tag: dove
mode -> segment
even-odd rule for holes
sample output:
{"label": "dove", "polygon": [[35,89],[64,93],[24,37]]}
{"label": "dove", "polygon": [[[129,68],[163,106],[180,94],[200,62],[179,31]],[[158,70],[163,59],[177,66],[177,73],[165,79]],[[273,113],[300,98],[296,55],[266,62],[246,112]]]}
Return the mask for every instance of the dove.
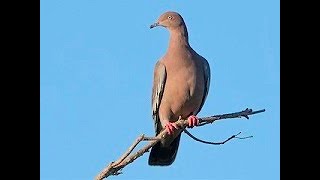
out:
{"label": "dove", "polygon": [[190,46],[187,28],[183,18],[178,12],[168,11],[161,15],[155,23],[150,26],[150,28],[163,27],[169,31],[170,35],[168,48],[163,57],[158,60],[154,68],[152,94],[152,115],[154,122],[156,135],[160,133],[163,128],[168,131],[169,137],[164,140],[158,142],[151,150],[149,157],[148,164],[154,166],[167,166],[172,164],[176,157],[179,146],[180,139],[183,129],[174,124],[180,117],[188,120],[188,127],[191,128],[198,125],[199,121],[197,116],[203,106],[208,94],[210,83],[210,67],[208,61],[200,55]]}

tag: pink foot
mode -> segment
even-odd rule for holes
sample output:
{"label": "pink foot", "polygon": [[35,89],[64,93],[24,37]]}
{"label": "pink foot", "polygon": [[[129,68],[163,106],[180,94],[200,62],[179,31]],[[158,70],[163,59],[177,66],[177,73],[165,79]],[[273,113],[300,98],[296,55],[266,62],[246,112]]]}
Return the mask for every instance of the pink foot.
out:
{"label": "pink foot", "polygon": [[165,126],[166,129],[169,135],[173,134],[173,133],[177,128],[178,130],[178,126],[174,123],[168,122]]}
{"label": "pink foot", "polygon": [[193,127],[198,125],[199,123],[199,121],[197,117],[193,115],[192,115],[188,117],[188,126],[189,128],[193,128]]}

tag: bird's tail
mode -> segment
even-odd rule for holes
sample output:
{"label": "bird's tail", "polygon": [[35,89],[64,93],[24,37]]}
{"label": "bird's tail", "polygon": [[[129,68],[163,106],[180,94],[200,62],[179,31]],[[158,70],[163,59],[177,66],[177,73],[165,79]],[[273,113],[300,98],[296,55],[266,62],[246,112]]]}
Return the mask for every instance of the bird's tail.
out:
{"label": "bird's tail", "polygon": [[179,145],[181,134],[181,132],[172,142],[169,146],[163,146],[160,141],[155,145],[152,148],[149,157],[148,164],[152,166],[166,166],[171,165],[174,161],[175,160]]}

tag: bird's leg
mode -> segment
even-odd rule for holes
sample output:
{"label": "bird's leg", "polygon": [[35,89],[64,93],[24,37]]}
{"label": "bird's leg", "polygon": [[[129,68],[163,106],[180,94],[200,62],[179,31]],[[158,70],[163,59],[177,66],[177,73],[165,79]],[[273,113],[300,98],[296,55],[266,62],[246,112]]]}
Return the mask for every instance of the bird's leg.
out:
{"label": "bird's leg", "polygon": [[188,126],[189,128],[193,128],[194,126],[198,126],[199,122],[199,121],[198,117],[197,117],[193,115],[192,115],[188,117]]}
{"label": "bird's leg", "polygon": [[166,123],[165,127],[169,135],[173,134],[173,133],[176,129],[180,129],[179,128],[175,123],[167,122],[169,123]]}

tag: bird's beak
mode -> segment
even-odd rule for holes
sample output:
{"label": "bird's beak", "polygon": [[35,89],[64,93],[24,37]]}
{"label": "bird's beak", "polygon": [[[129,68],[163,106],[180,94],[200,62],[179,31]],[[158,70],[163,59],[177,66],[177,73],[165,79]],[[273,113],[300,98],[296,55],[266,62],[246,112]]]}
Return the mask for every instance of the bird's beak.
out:
{"label": "bird's beak", "polygon": [[159,26],[159,23],[157,22],[155,23],[151,25],[150,24],[150,29],[151,29],[155,27]]}

